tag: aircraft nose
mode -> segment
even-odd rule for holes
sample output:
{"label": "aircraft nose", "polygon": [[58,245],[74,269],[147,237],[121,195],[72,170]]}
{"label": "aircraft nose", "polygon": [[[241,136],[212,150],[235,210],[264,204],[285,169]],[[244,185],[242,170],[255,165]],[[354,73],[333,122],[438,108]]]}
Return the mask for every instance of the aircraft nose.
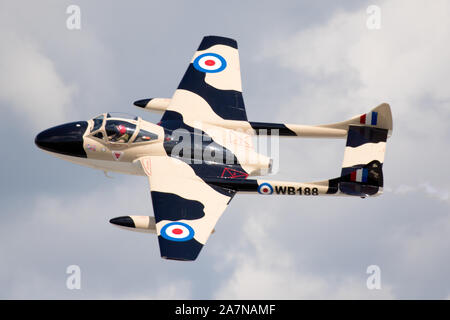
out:
{"label": "aircraft nose", "polygon": [[77,121],[79,122],[66,123],[43,131],[38,134],[35,139],[35,144],[40,148],[48,151],[66,155],[86,158],[87,156],[83,146],[83,136],[89,124],[85,121]]}

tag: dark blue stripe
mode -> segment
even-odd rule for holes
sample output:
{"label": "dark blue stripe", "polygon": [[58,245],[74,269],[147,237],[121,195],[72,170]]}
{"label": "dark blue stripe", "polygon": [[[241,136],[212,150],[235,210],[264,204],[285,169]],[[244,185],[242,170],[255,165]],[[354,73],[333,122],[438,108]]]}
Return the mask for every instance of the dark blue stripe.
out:
{"label": "dark blue stripe", "polygon": [[202,51],[207,49],[215,45],[222,45],[229,46],[233,48],[238,49],[238,46],[236,40],[229,38],[217,36],[205,36],[199,46],[197,50],[198,51]]}
{"label": "dark blue stripe", "polygon": [[376,112],[372,112],[371,123],[371,125],[376,125],[377,123],[377,119],[378,113]]}
{"label": "dark blue stripe", "polygon": [[340,180],[340,178],[336,178],[328,180],[328,189],[326,193],[329,194],[335,194],[337,193]]}
{"label": "dark blue stripe", "polygon": [[205,180],[209,185],[213,185],[224,188],[233,190],[236,192],[242,191],[251,192],[257,192],[258,188],[258,185],[257,180],[247,179],[233,178],[235,179],[227,178],[206,178]]}
{"label": "dark blue stripe", "polygon": [[363,168],[362,171],[362,182],[367,182],[368,176],[368,172],[367,168]]}
{"label": "dark blue stripe", "polygon": [[247,121],[247,118],[242,93],[234,90],[220,90],[210,85],[205,82],[205,73],[198,70],[191,64],[190,64],[178,87],[180,89],[190,91],[202,97],[210,106],[213,111],[219,116],[224,119],[233,120],[242,120]]}
{"label": "dark blue stripe", "polygon": [[190,261],[195,260],[198,256],[203,246],[203,245],[194,239],[182,242],[177,241],[173,241],[166,239],[159,235],[158,238],[160,249],[161,257],[166,259],[177,260]]}
{"label": "dark blue stripe", "polygon": [[189,200],[172,193],[168,193],[156,191],[151,191],[152,200],[156,223],[157,223],[163,220],[177,221],[180,220],[194,220],[202,218],[205,216],[204,210],[204,206],[201,202],[194,200]]}
{"label": "dark blue stripe", "polygon": [[379,186],[366,185],[360,184],[353,182],[341,182],[339,185],[339,190],[343,193],[349,195],[355,196],[364,197],[376,194],[379,190]]}
{"label": "dark blue stripe", "polygon": [[362,145],[366,143],[371,143],[386,142],[387,138],[388,130],[386,129],[376,128],[364,126],[349,126],[349,130],[348,133],[346,146],[351,147],[357,147]]}
{"label": "dark blue stripe", "polygon": [[266,130],[266,132],[261,132],[261,133],[269,135],[271,134],[271,130],[279,130],[279,135],[282,136],[296,136],[295,132],[294,132],[285,126],[287,125],[276,123],[255,122],[248,122],[255,131],[259,135],[261,130]]}

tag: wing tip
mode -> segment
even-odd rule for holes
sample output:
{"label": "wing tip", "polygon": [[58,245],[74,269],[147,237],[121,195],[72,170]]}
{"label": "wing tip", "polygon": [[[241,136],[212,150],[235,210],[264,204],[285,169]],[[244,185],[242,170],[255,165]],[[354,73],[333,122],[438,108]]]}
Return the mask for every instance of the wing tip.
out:
{"label": "wing tip", "polygon": [[180,258],[174,257],[162,256],[160,257],[166,260],[179,261],[195,261],[196,259],[197,258],[191,259]]}
{"label": "wing tip", "polygon": [[160,249],[161,257],[166,260],[187,261],[195,261],[204,245],[193,238],[187,241],[174,241],[168,240],[159,235],[158,237]]}
{"label": "wing tip", "polygon": [[237,41],[231,38],[224,37],[220,36],[209,35],[204,37],[197,51],[200,51],[205,50],[215,45],[224,45],[229,46],[233,48],[238,49]]}

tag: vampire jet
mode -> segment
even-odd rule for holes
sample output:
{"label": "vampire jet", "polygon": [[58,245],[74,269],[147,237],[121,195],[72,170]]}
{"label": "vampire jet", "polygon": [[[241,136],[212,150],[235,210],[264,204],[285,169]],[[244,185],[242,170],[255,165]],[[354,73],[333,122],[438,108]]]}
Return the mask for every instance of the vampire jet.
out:
{"label": "vampire jet", "polygon": [[[186,261],[195,260],[212,233],[220,217],[237,193],[250,193],[264,195],[290,195],[298,197],[341,196],[367,197],[381,195],[383,186],[383,164],[386,142],[393,129],[390,105],[383,103],[368,112],[342,122],[313,126],[293,124],[254,122],[248,120],[242,94],[240,66],[237,42],[229,38],[214,36],[205,36],[201,42],[172,98],[158,98],[138,100],[133,104],[145,110],[159,111],[163,114],[160,122],[154,124],[137,117],[113,113],[105,113],[87,121],[79,121],[63,124],[43,131],[36,136],[35,144],[45,151],[64,160],[104,171],[146,176],[149,180],[154,216],[124,216],[113,218],[110,222],[125,229],[153,233],[157,235],[162,258]],[[339,138],[347,140],[340,177],[314,182],[296,182],[267,180],[259,177],[271,172],[273,164],[272,159],[258,152],[253,143],[255,136],[278,137]]]}

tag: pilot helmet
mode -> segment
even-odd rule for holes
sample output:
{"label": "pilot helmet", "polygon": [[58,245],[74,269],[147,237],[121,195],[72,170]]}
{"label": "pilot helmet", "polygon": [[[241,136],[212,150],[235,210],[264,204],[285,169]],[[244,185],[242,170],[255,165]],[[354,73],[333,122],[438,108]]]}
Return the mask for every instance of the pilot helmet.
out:
{"label": "pilot helmet", "polygon": [[117,126],[116,125],[117,132],[122,135],[126,133],[127,132],[127,128],[123,125],[121,124]]}

